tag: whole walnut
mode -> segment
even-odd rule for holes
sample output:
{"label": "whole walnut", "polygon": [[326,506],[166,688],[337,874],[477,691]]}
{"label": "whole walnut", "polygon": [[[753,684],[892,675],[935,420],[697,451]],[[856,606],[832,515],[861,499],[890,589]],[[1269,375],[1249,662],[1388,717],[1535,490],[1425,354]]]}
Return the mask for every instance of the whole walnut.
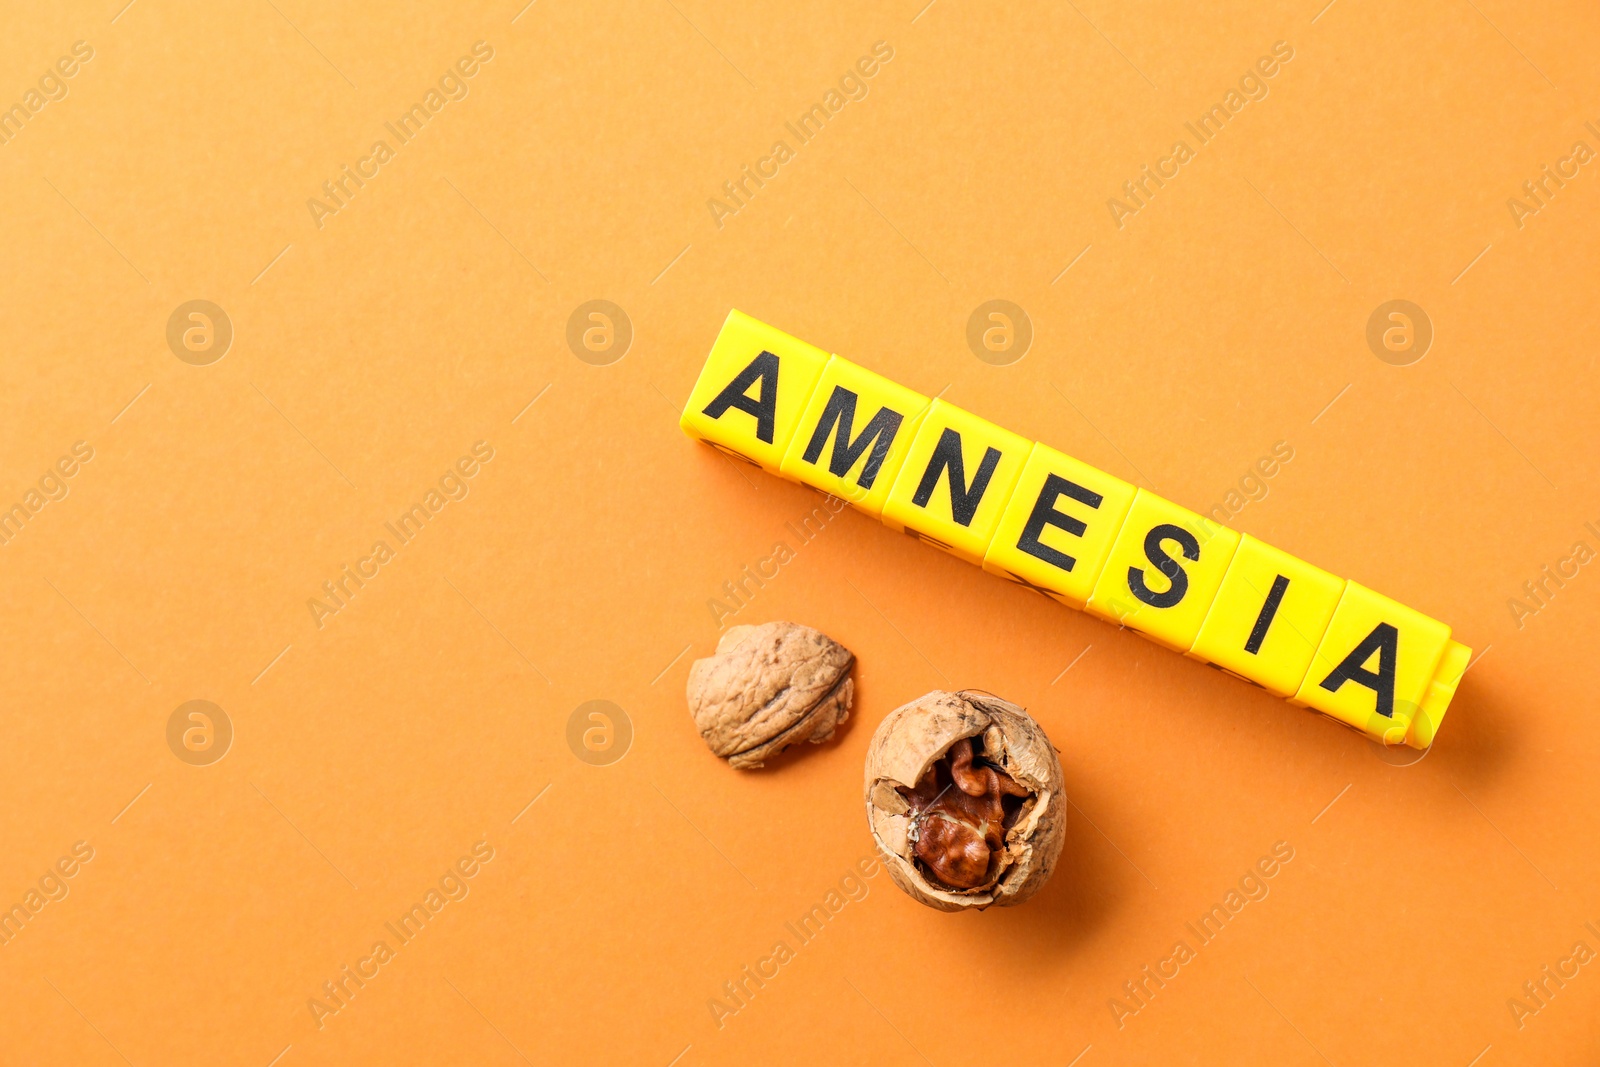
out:
{"label": "whole walnut", "polygon": [[713,656],[695,661],[688,675],[687,696],[692,718],[712,752],[737,769],[752,769],[791,744],[806,741],[817,744],[831,739],[838,724],[847,721],[853,698],[853,653],[815,629],[787,622],[772,622],[760,625],[731,627],[722,637]]}
{"label": "whole walnut", "polygon": [[986,693],[933,691],[889,713],[869,743],[865,773],[865,800],[871,833],[894,883],[923,904],[946,911],[1016,905],[1031,897],[1047,881],[1059,857],[1063,843],[1065,798],[1060,760],[1043,730],[1023,708]]}

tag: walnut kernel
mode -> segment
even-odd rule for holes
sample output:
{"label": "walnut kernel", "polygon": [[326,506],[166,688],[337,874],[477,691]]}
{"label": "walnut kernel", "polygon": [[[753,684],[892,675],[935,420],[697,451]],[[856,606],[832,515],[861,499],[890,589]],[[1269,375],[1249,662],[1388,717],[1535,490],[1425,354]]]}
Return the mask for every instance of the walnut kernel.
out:
{"label": "walnut kernel", "polygon": [[889,713],[870,742],[866,763],[865,796],[869,828],[895,884],[921,903],[947,911],[1019,904],[1035,893],[1051,875],[1062,848],[1065,800],[1060,762],[1044,731],[1023,708],[986,693],[934,691]]}

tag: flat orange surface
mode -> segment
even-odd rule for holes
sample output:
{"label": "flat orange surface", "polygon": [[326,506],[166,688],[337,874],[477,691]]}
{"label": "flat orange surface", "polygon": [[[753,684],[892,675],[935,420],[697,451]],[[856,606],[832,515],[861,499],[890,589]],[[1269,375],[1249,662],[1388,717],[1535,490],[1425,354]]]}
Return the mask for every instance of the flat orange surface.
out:
{"label": "flat orange surface", "polygon": [[[1600,1051],[1600,719],[1595,263],[1600,260],[1600,15],[1583,3],[1439,2],[998,5],[477,2],[462,5],[110,0],[11,11],[0,51],[0,175],[7,253],[0,261],[0,624],[6,723],[0,793],[0,1062],[35,1064],[985,1063],[1582,1064]],[[1430,754],[1384,751],[1334,724],[847,512],[804,531],[821,498],[687,440],[677,413],[730,306],[1153,490],[1449,623],[1477,655]],[[1060,749],[1072,803],[1064,861],[1043,893],[1021,908],[941,915],[855,869],[872,852],[860,798],[863,750],[884,713],[925,690],[981,687],[1030,707]],[[725,625],[791,618],[831,633],[859,656],[857,710],[836,740],[752,774],[721,766],[690,726],[682,687]],[[968,347],[968,318],[996,298],[1024,310],[1028,349]],[[1388,348],[1368,319],[1394,299],[1415,306]],[[782,545],[787,559],[759,588],[743,576]],[[817,904],[830,918],[807,940],[789,926]],[[1217,904],[1229,918],[1209,940],[1190,929]],[[1268,479],[1251,472],[1279,448],[1293,453]]]}

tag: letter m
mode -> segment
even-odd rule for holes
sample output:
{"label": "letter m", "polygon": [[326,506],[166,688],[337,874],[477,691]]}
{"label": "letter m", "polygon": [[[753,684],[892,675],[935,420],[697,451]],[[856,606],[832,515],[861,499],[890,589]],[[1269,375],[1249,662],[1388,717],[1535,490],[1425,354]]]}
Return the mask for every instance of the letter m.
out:
{"label": "letter m", "polygon": [[879,409],[855,438],[851,437],[858,395],[840,386],[835,386],[803,456],[805,462],[817,464],[830,433],[834,433],[834,444],[828,468],[835,477],[844,478],[870,446],[872,450],[856,482],[864,489],[871,489],[903,421],[902,415],[885,407]]}

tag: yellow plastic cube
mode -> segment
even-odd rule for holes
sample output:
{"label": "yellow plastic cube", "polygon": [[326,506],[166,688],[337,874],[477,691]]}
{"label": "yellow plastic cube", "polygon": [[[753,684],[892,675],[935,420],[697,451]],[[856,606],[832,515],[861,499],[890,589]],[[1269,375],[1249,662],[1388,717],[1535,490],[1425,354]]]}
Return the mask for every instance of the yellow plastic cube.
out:
{"label": "yellow plastic cube", "polygon": [[777,473],[812,392],[829,358],[827,353],[734,309],[729,313],[686,404],[680,423],[685,432],[722,450]]}
{"label": "yellow plastic cube", "polygon": [[1240,541],[1240,534],[1140,487],[1087,605],[1088,611],[1134,629],[1165,646],[1184,653],[1193,645]]}
{"label": "yellow plastic cube", "polygon": [[1406,744],[1416,749],[1426,749],[1430,746],[1465,671],[1470,664],[1472,649],[1452,639],[1447,644],[1433,679],[1417,713],[1414,717],[1406,735]]}
{"label": "yellow plastic cube", "polygon": [[1303,681],[1293,699],[1295,703],[1311,707],[1353,727],[1386,744],[1403,744],[1436,678],[1451,632],[1448,626],[1350,580],[1346,587]]}
{"label": "yellow plastic cube", "polygon": [[874,516],[880,516],[923,414],[931,402],[924,396],[836,355],[825,366],[781,463],[783,474],[845,500]]}
{"label": "yellow plastic cube", "polygon": [[1240,544],[1190,653],[1256,683],[1279,696],[1291,696],[1298,690],[1340,599],[1345,581],[1246,534]]}
{"label": "yellow plastic cube", "polygon": [[1034,444],[982,563],[987,571],[1041,591],[1080,610],[1088,600],[1135,497],[1136,487],[1041,443]]}
{"label": "yellow plastic cube", "polygon": [[981,563],[1033,443],[942,400],[934,400],[924,416],[880,516],[889,525],[906,531],[973,563]]}

